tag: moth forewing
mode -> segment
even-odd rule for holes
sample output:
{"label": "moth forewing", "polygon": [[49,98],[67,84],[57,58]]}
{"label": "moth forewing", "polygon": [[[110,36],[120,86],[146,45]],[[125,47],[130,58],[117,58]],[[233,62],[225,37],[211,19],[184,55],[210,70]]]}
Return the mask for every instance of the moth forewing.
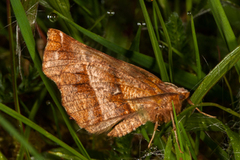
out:
{"label": "moth forewing", "polygon": [[45,74],[56,83],[61,93],[62,99],[62,104],[65,108],[67,112],[77,123],[82,128],[84,128],[91,133],[102,133],[112,128],[112,130],[106,135],[110,136],[121,137],[131,132],[148,121],[161,123],[170,121],[170,114],[172,111],[171,101],[173,101],[178,114],[181,111],[182,101],[188,98],[189,92],[170,83],[163,82],[156,76],[143,69],[128,63],[118,60],[77,41],[71,37],[60,31],[55,29],[49,29],[48,34],[48,41],[44,53],[42,69]]}

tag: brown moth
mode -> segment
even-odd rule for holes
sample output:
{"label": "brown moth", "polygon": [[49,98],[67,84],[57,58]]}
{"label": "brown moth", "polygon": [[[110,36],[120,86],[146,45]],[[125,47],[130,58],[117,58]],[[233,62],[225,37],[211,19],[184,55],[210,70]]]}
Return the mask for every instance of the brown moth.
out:
{"label": "brown moth", "polygon": [[156,124],[167,122],[171,120],[170,114],[172,114],[172,100],[177,114],[180,113],[183,101],[189,97],[189,93],[186,89],[178,87],[170,83],[162,82],[159,78],[145,70],[136,66],[114,58],[83,44],[77,41],[71,37],[56,29],[49,29],[48,34],[48,40],[44,54],[42,68],[45,75],[54,81],[60,90],[62,98],[62,104],[65,108],[67,112],[77,123],[81,128],[85,128],[89,132],[99,134],[108,131],[108,136],[119,137],[123,136],[131,132],[148,121],[150,121]]}

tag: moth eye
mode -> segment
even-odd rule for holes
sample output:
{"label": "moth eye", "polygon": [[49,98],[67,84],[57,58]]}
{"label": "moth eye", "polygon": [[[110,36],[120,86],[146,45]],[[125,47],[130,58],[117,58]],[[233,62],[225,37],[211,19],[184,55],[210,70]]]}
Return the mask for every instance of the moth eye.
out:
{"label": "moth eye", "polygon": [[180,93],[179,98],[180,100],[185,99],[185,96],[181,94]]}

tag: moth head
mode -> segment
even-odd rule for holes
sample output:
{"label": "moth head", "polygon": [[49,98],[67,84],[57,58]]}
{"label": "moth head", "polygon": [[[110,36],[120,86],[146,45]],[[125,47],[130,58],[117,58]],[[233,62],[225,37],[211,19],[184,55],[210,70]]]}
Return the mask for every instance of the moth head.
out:
{"label": "moth head", "polygon": [[169,92],[174,93],[178,93],[179,95],[180,102],[181,101],[183,101],[189,97],[190,93],[189,91],[184,88],[178,87],[177,86],[173,84],[168,82],[164,82],[164,83],[166,86],[166,90]]}

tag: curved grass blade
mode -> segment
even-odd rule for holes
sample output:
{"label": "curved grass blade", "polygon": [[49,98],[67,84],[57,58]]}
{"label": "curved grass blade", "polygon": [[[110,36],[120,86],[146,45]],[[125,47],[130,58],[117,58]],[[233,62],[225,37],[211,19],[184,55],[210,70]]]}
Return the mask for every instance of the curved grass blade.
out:
{"label": "curved grass blade", "polygon": [[180,123],[180,127],[182,131],[182,132],[186,145],[188,148],[190,152],[193,159],[196,160],[197,160],[197,156],[195,154],[190,141],[185,129],[182,123],[180,121],[179,125]]}
{"label": "curved grass blade", "polygon": [[[47,91],[45,87],[41,92],[38,98],[35,102],[32,108],[28,118],[33,121],[36,114],[44,98],[47,93]],[[24,137],[27,139],[29,139],[29,137],[31,129],[29,126],[26,126],[25,128]],[[17,159],[23,159],[24,153],[24,148],[21,146],[19,150],[19,158]]]}
{"label": "curved grass blade", "polygon": [[195,104],[196,104],[200,103],[202,99],[209,90],[219,81],[221,77],[237,63],[240,57],[240,46],[239,46],[236,48],[230,53],[217,65],[214,68],[205,78],[194,93],[191,97],[192,102]]}
{"label": "curved grass blade", "polygon": [[[195,30],[194,22],[192,13],[190,16],[191,20],[191,26],[193,41],[195,53],[197,68],[197,77],[200,82],[202,76],[201,75],[202,70],[200,58],[198,45],[197,38]],[[199,152],[200,134],[199,132],[196,133],[195,142],[195,152],[197,156]],[[201,107],[200,110],[202,110]]]}
{"label": "curved grass blade", "polygon": [[229,160],[230,158],[228,154],[218,145],[220,144],[216,144],[209,136],[210,135],[205,134],[204,132],[200,132],[200,138],[206,145],[207,143],[207,146],[213,150],[220,160]]}
{"label": "curved grass blade", "polygon": [[[17,81],[16,72],[17,74],[16,59],[14,49],[14,44],[12,28],[12,24],[11,20],[13,19],[9,18],[11,17],[11,10],[10,3],[11,2],[7,1],[7,5],[8,11],[7,16],[9,17],[8,19],[8,24],[11,24],[8,27],[8,32],[10,41],[9,44],[10,51],[11,63],[11,74],[12,82],[13,94],[15,110],[19,113],[21,113],[19,102],[18,94]],[[23,126],[21,121],[17,122],[19,123],[21,133],[23,133]]]}
{"label": "curved grass blade", "polygon": [[221,106],[221,105],[215,103],[211,103],[205,102],[198,105],[201,106],[214,106],[219,108],[239,118],[240,118],[240,114],[236,112],[229,108]]}
{"label": "curved grass blade", "polygon": [[[229,127],[225,125],[220,121],[218,119],[212,118],[207,117],[201,114],[193,114],[188,120],[186,124],[184,125],[186,125],[185,129],[189,131],[211,131],[222,132],[226,132],[230,140],[234,153],[235,159],[239,159],[240,157],[239,153],[240,151],[240,137],[239,133],[233,132]],[[224,157],[229,157],[226,152],[216,145],[212,144],[209,145],[214,146],[216,147],[218,154],[219,152],[221,156],[223,159],[227,159]],[[205,137],[202,132],[200,135],[201,139],[203,138],[207,138],[205,134]],[[212,143],[214,143],[213,141]]]}
{"label": "curved grass blade", "polygon": [[[237,40],[232,29],[227,17],[221,4],[220,0],[208,0],[210,8],[215,20],[221,35],[227,46],[229,50],[229,51],[233,51],[238,45]],[[235,67],[239,75],[240,75],[240,61],[238,62],[237,62]]]}
{"label": "curved grass blade", "polygon": [[[172,100],[173,114],[174,122],[171,123],[175,123],[176,128],[175,129],[177,134],[176,137],[177,135],[176,139],[177,144],[178,142],[177,141],[179,141],[180,148],[182,152],[184,152],[183,145],[182,136],[181,138],[179,124],[178,122],[176,113],[173,101]],[[185,155],[184,154],[180,154],[184,159]],[[178,136],[178,140],[177,138]]]}
{"label": "curved grass blade", "polygon": [[240,140],[240,134],[232,131],[231,130],[228,126],[225,126],[226,134],[227,132],[228,136],[230,139],[231,144],[233,149],[234,156],[236,160],[240,159],[240,142],[239,144]]}
{"label": "curved grass blade", "polygon": [[169,69],[170,81],[173,82],[173,72],[172,74],[173,67],[172,52],[172,47],[170,38],[165,24],[162,16],[160,10],[156,1],[153,1],[153,7],[154,7],[156,11],[161,25],[163,30],[164,36],[165,34],[166,41],[169,47],[168,48],[168,55],[169,65]]}
{"label": "curved grass blade", "polygon": [[1,110],[12,117],[16,119],[21,121],[27,125],[40,133],[46,137],[53,141],[57,144],[61,146],[72,153],[73,154],[79,157],[81,159],[86,160],[88,159],[79,153],[74,149],[69,146],[65,143],[60,140],[53,135],[48,132],[38,125],[27,118],[19,114],[15,111],[4,105],[5,104],[0,103],[0,110]]}
{"label": "curved grass blade", "polygon": [[44,158],[33,148],[23,136],[19,133],[18,132],[8,121],[4,119],[2,115],[0,115],[0,125],[8,132],[10,132],[8,133],[14,136],[12,137],[15,137],[25,148],[29,150],[29,152],[33,155],[38,159],[40,160],[44,160]]}
{"label": "curved grass blade", "polygon": [[139,26],[137,33],[133,41],[132,42],[131,46],[130,46],[129,50],[139,52],[140,40],[142,26]]}
{"label": "curved grass blade", "polygon": [[7,160],[7,159],[2,153],[1,151],[0,154],[0,159],[3,160]]}
{"label": "curved grass blade", "polygon": [[172,138],[173,137],[169,136],[167,142],[164,154],[164,159],[167,160],[171,160],[172,159],[171,154],[172,156],[171,152],[172,146]]}
{"label": "curved grass blade", "polygon": [[201,65],[199,52],[197,38],[195,30],[194,22],[193,17],[194,16],[190,15],[191,19],[191,24],[192,34],[194,46],[196,60],[197,68],[197,73],[196,71],[198,79],[199,80],[201,80],[202,75],[201,77],[202,68]]}

